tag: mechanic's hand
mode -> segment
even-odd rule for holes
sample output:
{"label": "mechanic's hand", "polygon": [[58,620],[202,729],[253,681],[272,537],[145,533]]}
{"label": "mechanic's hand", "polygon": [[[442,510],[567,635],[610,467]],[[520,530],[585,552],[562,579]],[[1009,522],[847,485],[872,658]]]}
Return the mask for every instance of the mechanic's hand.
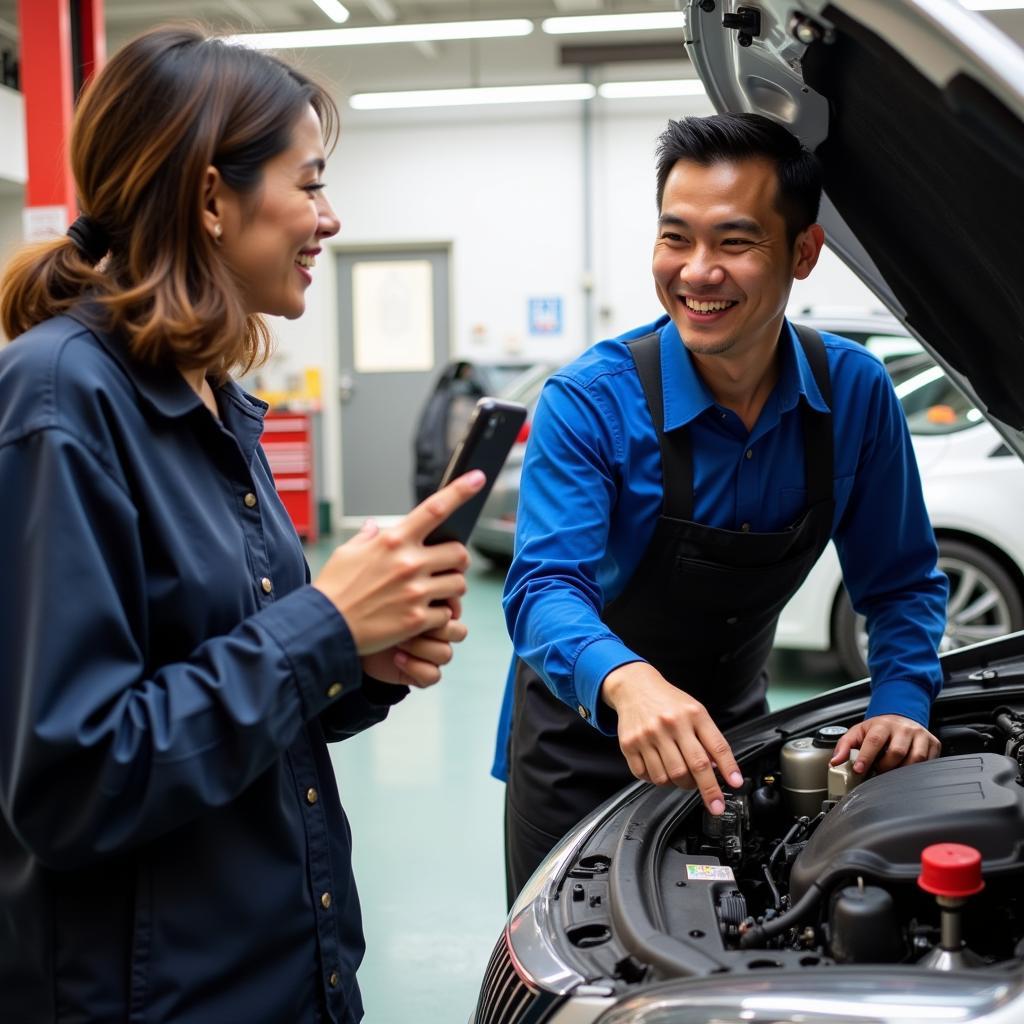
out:
{"label": "mechanic's hand", "polygon": [[358,653],[364,657],[395,647],[423,634],[438,634],[413,649],[413,656],[421,662],[428,653],[439,653],[429,642],[451,643],[444,631],[454,617],[452,602],[466,591],[464,572],[470,562],[465,546],[454,541],[429,546],[422,543],[433,529],[480,490],[486,480],[482,472],[474,471],[459,478],[424,501],[394,526],[383,530],[369,521],[355,537],[336,548],[312,585],[324,593],[345,618]]}
{"label": "mechanic's hand", "polygon": [[452,645],[463,641],[468,634],[468,628],[461,621],[461,602],[457,597],[448,601],[452,611],[452,619],[441,629],[415,637],[400,644],[361,659],[364,672],[378,681],[423,688],[433,685],[441,680],[441,666],[448,664],[453,656]]}
{"label": "mechanic's hand", "polygon": [[644,662],[634,662],[615,669],[602,683],[601,697],[618,714],[618,740],[631,772],[639,779],[659,785],[670,783],[684,789],[698,788],[705,805],[712,815],[722,814],[725,808],[723,794],[715,775],[715,766],[730,785],[737,788],[744,780],[729,746],[702,704],[670,683],[652,666]]}
{"label": "mechanic's hand", "polygon": [[932,759],[938,756],[941,748],[938,739],[916,721],[897,714],[887,714],[870,718],[854,726],[839,740],[830,763],[834,765],[842,763],[849,759],[851,750],[858,748],[860,752],[853,769],[856,774],[866,774],[873,765],[879,774],[903,765]]}

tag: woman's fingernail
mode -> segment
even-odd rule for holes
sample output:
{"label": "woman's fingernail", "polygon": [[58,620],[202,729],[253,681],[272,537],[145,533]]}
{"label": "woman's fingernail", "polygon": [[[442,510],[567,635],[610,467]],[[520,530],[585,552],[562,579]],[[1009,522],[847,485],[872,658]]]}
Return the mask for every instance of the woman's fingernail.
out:
{"label": "woman's fingernail", "polygon": [[725,808],[724,802],[719,799],[715,799],[710,806],[710,810],[713,815],[719,815],[723,813]]}
{"label": "woman's fingernail", "polygon": [[409,660],[407,655],[403,652],[399,651],[393,657],[394,662],[399,668],[403,668],[407,665]]}
{"label": "woman's fingernail", "polygon": [[467,483],[475,488],[483,485],[486,479],[485,474],[480,470],[474,470],[467,474]]}
{"label": "woman's fingernail", "polygon": [[729,783],[734,788],[739,788],[743,783],[743,777],[740,772],[736,771],[729,776]]}

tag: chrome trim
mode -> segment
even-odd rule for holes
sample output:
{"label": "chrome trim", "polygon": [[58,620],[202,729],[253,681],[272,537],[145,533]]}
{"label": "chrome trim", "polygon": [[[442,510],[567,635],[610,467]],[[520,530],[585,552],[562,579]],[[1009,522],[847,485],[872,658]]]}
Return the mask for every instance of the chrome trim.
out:
{"label": "chrome trim", "polygon": [[913,968],[859,970],[847,968],[840,970],[807,970],[798,975],[765,970],[743,977],[721,975],[713,979],[669,982],[624,1000],[599,1018],[596,1024],[758,1024],[790,1022],[805,1024],[989,1024],[1018,1024],[1024,1017],[1024,970],[1001,976],[990,971],[944,975]]}

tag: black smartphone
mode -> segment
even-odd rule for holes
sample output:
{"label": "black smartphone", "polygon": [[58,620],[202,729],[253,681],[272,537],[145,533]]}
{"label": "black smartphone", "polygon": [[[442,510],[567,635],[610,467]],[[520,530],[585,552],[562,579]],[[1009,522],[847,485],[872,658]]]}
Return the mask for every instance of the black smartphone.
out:
{"label": "black smartphone", "polygon": [[525,406],[484,396],[477,402],[463,437],[454,450],[441,480],[440,488],[467,472],[478,469],[484,472],[486,481],[482,489],[429,534],[424,543],[432,544],[450,541],[467,542],[489,493],[526,419],[527,411]]}

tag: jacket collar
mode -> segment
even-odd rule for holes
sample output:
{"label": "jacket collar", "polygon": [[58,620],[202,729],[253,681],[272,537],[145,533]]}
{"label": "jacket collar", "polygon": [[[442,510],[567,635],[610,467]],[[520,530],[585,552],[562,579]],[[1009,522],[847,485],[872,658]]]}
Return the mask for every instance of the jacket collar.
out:
{"label": "jacket collar", "polygon": [[[105,314],[100,304],[94,301],[83,301],[67,313],[69,317],[87,328],[106,351],[122,369],[143,401],[158,414],[169,419],[183,417],[203,407],[202,400],[176,368],[149,365],[131,356],[122,337],[104,327]],[[233,408],[243,415],[262,424],[263,417],[268,408],[267,404],[248,394],[232,380],[228,379],[215,387],[221,397],[226,397]]]}

